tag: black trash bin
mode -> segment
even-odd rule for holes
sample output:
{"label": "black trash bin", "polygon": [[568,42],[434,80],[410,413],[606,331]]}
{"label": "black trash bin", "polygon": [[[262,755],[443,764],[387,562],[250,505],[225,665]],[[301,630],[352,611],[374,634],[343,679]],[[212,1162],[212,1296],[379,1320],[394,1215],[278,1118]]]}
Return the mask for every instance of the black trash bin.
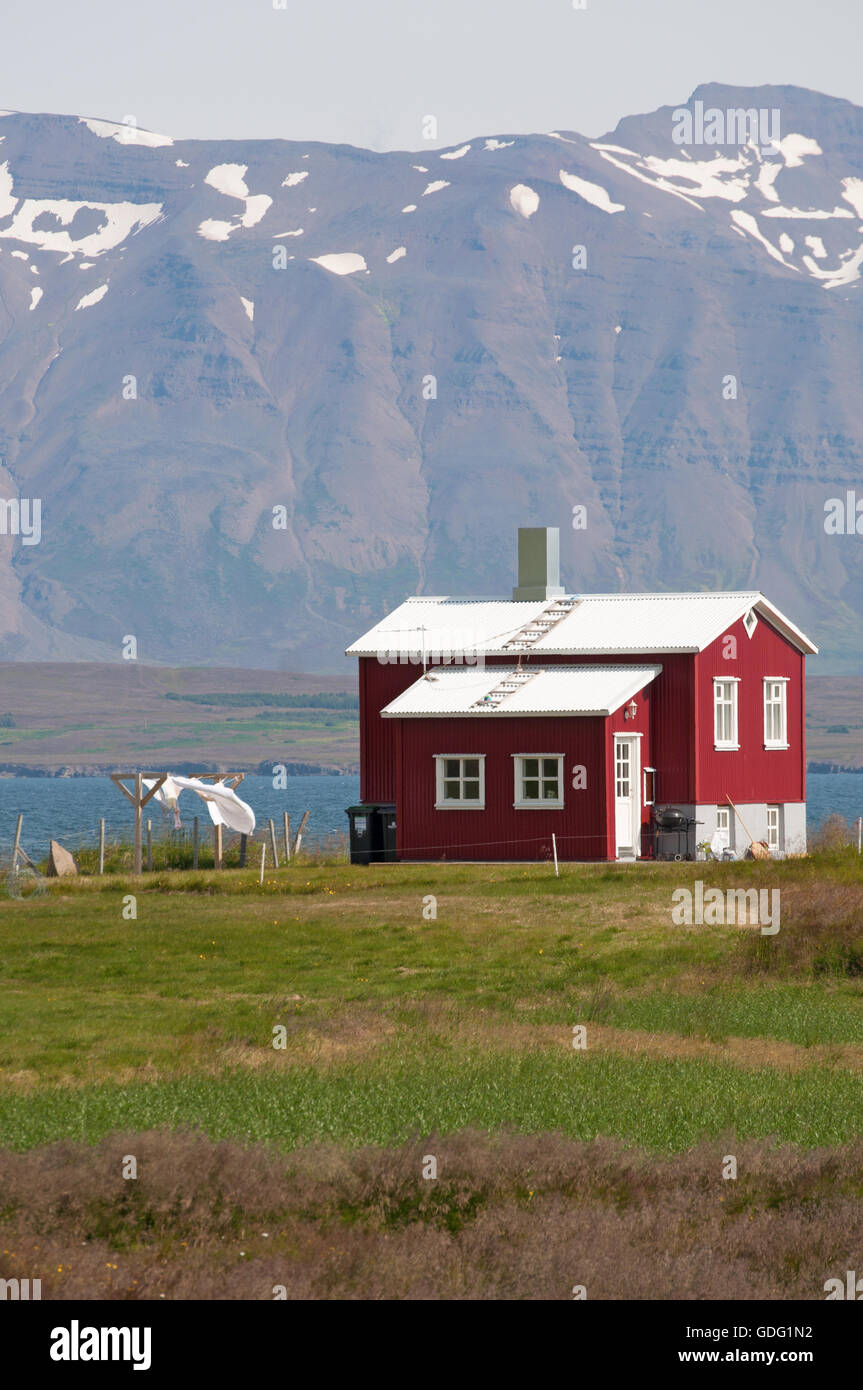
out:
{"label": "black trash bin", "polygon": [[396,844],[396,809],[394,805],[383,805],[378,808],[380,820],[382,857],[385,861],[392,862],[397,859]]}
{"label": "black trash bin", "polygon": [[350,860],[352,864],[367,865],[374,862],[395,861],[397,857],[396,848],[396,809],[393,803],[363,803],[347,808],[350,826]]}
{"label": "black trash bin", "polygon": [[371,861],[372,851],[372,817],[376,809],[374,806],[360,804],[346,809],[349,820],[350,860],[352,864],[366,865]]}

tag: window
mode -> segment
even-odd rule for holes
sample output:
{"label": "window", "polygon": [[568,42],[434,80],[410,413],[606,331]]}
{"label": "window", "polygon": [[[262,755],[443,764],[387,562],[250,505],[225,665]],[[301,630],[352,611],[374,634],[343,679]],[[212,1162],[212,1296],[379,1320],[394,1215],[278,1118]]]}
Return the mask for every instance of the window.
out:
{"label": "window", "polygon": [[734,749],[739,747],[738,740],[738,679],[724,680],[714,679],[714,742],[716,748]]}
{"label": "window", "polygon": [[780,848],[780,808],[777,804],[773,806],[767,806],[767,841],[768,845],[771,850]]}
{"label": "window", "polygon": [[644,805],[653,805],[655,801],[655,769],[651,767],[645,767],[643,770],[643,799]]}
{"label": "window", "polygon": [[731,837],[732,826],[730,808],[726,806],[721,806],[716,808],[716,832],[722,839],[724,846],[729,847],[733,847]]}
{"label": "window", "polygon": [[514,755],[515,785],[514,806],[520,809],[547,808],[563,808],[562,775],[563,755]]}
{"label": "window", "polygon": [[484,755],[436,755],[436,809],[484,809],[485,801],[484,768]]}
{"label": "window", "polygon": [[766,748],[787,748],[787,709],[786,700],[787,678],[765,678],[764,683],[764,743]]}
{"label": "window", "polygon": [[754,611],[750,609],[745,616],[743,620],[743,625],[748,637],[752,638],[758,623],[758,618]]}

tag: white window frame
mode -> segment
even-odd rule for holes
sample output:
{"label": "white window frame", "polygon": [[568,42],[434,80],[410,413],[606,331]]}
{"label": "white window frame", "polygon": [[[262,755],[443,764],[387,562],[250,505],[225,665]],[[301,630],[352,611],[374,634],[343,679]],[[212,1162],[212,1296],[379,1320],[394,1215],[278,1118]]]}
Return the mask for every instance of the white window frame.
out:
{"label": "white window frame", "polygon": [[[766,806],[766,817],[767,823],[766,838],[769,849],[781,850],[781,807],[778,803]],[[771,824],[771,819],[775,812],[775,824]]]}
{"label": "white window frame", "polygon": [[[485,753],[448,753],[434,756],[436,772],[436,787],[435,810],[485,810]],[[466,780],[478,780],[474,778],[466,778],[463,771],[463,764],[468,759],[477,760],[479,764],[479,796],[478,800],[454,799],[444,799],[444,783],[454,779],[445,777],[445,762],[456,760],[460,763],[458,780],[461,789]]]}
{"label": "white window frame", "polygon": [[[765,749],[785,749],[789,748],[787,733],[787,690],[789,677],[763,677],[763,715],[764,745]],[[768,707],[774,707],[778,704],[780,711],[781,732],[779,737],[770,737],[768,733]],[[770,688],[779,685],[782,698],[778,701],[769,698]]]}
{"label": "white window frame", "polygon": [[[713,678],[713,709],[714,731],[714,749],[719,750],[739,750],[739,690],[740,678],[724,676]],[[732,687],[732,699],[730,703],[732,714],[732,729],[731,738],[720,740],[717,736],[717,715],[720,705],[725,706],[730,702],[719,700],[719,688],[727,685]]]}
{"label": "white window frame", "polygon": [[729,806],[716,806],[716,828],[717,832],[724,836],[726,846],[733,850],[735,846],[733,841],[734,823]]}
{"label": "white window frame", "polygon": [[[656,798],[656,768],[649,766],[642,767],[642,800],[644,806],[651,806],[655,804]],[[647,788],[648,774],[652,775],[653,795],[648,799]]]}
{"label": "white window frame", "polygon": [[[532,752],[512,755],[514,772],[514,809],[537,810],[564,809],[564,775],[563,770],[564,754],[554,753]],[[544,759],[554,760],[557,764],[557,779],[559,794],[558,798],[553,800],[543,798],[523,800],[523,762],[528,759],[537,760],[541,763]],[[539,782],[550,779],[544,778],[540,768]]]}

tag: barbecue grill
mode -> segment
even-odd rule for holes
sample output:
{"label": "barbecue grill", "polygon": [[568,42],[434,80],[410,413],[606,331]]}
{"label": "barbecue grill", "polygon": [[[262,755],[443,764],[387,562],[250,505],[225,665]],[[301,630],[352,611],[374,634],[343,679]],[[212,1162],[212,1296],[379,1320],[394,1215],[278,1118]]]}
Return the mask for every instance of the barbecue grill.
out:
{"label": "barbecue grill", "polygon": [[654,808],[652,820],[653,848],[653,857],[658,860],[673,860],[678,861],[692,857],[689,853],[689,830],[693,825],[701,823],[689,817],[677,807],[668,807],[659,809]]}

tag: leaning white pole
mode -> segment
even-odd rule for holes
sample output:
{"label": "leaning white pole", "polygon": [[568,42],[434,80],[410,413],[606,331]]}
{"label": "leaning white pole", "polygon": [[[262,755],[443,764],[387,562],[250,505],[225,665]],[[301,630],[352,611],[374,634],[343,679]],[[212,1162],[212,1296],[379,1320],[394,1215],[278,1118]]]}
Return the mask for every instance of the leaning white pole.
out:
{"label": "leaning white pole", "polygon": [[263,887],[265,866],[266,846],[266,841],[264,841],[262,845],[262,849],[260,873],[260,885]]}
{"label": "leaning white pole", "polygon": [[552,840],[554,859],[555,871],[555,875],[559,877],[559,870],[556,843],[556,837],[554,833],[552,833]]}

